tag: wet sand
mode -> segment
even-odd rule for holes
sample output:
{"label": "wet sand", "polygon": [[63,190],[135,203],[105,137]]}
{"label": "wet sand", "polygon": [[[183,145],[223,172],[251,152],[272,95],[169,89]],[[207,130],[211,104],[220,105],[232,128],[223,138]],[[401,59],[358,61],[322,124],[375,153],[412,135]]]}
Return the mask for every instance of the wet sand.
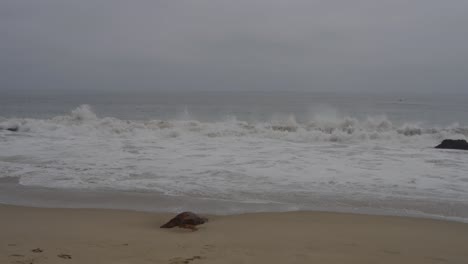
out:
{"label": "wet sand", "polygon": [[54,209],[21,207],[0,205],[0,263],[34,264],[49,263],[113,263],[171,263],[344,263],[468,263],[468,224],[453,222],[413,218],[332,213],[309,212],[263,213],[223,216],[208,216],[211,220],[202,226],[195,232],[183,229],[160,229],[159,226],[171,218],[174,214],[95,209]]}

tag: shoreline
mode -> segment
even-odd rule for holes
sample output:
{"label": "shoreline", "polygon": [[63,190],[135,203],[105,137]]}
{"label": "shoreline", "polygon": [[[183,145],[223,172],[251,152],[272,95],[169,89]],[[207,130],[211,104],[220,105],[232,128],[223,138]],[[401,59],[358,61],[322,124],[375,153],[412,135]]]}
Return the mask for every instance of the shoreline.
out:
{"label": "shoreline", "polygon": [[398,198],[388,198],[379,200],[373,199],[360,199],[341,197],[334,195],[319,194],[311,198],[315,201],[309,204],[305,203],[249,202],[213,199],[197,197],[171,196],[153,192],[122,191],[116,190],[90,190],[60,189],[21,185],[13,178],[0,178],[0,204],[18,206],[45,208],[111,209],[144,212],[173,213],[188,210],[190,210],[205,214],[220,215],[235,215],[247,213],[282,212],[296,212],[301,211],[360,214],[418,218],[457,222],[468,223],[468,203],[456,201],[434,201]]}
{"label": "shoreline", "polygon": [[[162,229],[158,227],[175,215],[170,213],[139,212],[123,210],[97,209],[73,209],[39,208],[0,205],[0,263],[166,263],[172,264],[193,263],[310,263],[315,261],[319,263],[466,263],[468,256],[466,249],[468,242],[468,224],[445,221],[394,216],[382,216],[342,213],[314,212],[251,213],[224,216],[208,215],[210,221],[202,226],[195,232],[183,229]],[[31,252],[38,248],[42,252]],[[69,255],[71,259],[64,258]]]}

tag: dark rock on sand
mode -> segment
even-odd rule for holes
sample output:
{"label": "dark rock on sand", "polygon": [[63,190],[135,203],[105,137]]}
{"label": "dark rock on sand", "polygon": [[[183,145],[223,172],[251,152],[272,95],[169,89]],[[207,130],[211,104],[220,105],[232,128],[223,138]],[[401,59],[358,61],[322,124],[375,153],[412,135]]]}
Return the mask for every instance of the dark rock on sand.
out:
{"label": "dark rock on sand", "polygon": [[468,142],[465,140],[458,140],[446,139],[442,141],[443,142],[434,148],[445,149],[455,149],[464,150],[468,150]]}
{"label": "dark rock on sand", "polygon": [[196,214],[192,212],[184,212],[179,214],[173,218],[168,222],[160,227],[161,228],[171,228],[175,227],[186,228],[194,230],[197,230],[196,225],[204,224],[204,223],[208,221],[208,219],[203,217],[201,217]]}

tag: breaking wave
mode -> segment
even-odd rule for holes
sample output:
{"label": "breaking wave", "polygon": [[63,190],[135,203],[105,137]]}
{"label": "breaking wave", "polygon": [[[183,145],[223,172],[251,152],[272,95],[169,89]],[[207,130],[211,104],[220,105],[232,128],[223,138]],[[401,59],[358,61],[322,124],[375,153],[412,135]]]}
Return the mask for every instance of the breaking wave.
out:
{"label": "breaking wave", "polygon": [[[19,118],[0,118],[0,179],[16,182],[24,186],[37,186],[58,189],[127,191],[141,193],[155,193],[167,200],[177,200],[184,205],[197,199],[201,201],[231,201],[240,211],[249,209],[250,204],[262,203],[261,210],[267,204],[272,204],[272,208],[298,208],[309,209],[310,205],[326,208],[342,207],[347,208],[365,207],[394,211],[418,210],[428,214],[467,219],[468,186],[466,153],[461,151],[444,151],[431,148],[445,138],[468,138],[468,128],[458,124],[444,127],[438,127],[416,122],[398,123],[382,115],[365,118],[347,117],[339,118],[332,114],[319,113],[304,121],[293,115],[276,115],[268,121],[247,122],[232,116],[216,121],[196,121],[187,110],[178,119],[130,120],[98,116],[89,105],[81,105],[68,114],[47,119]],[[16,200],[11,195],[0,190],[0,202]],[[16,192],[21,195],[17,201],[24,201],[23,192]],[[116,202],[117,206],[124,206],[128,201]],[[30,200],[36,202],[36,196]]]}
{"label": "breaking wave", "polygon": [[399,141],[404,143],[409,141],[427,139],[434,141],[449,137],[463,139],[468,139],[468,127],[460,126],[457,122],[447,127],[428,127],[418,123],[405,123],[399,126],[395,125],[385,116],[369,117],[365,119],[359,119],[351,117],[339,118],[329,118],[318,115],[305,122],[298,122],[293,115],[275,118],[267,122],[248,122],[239,120],[234,116],[226,117],[223,121],[211,122],[202,122],[185,118],[174,120],[151,120],[147,121],[135,120],[125,120],[109,117],[99,118],[89,105],[81,105],[68,115],[45,119],[14,118],[10,119],[0,118],[0,130],[14,132],[34,133],[61,136],[73,135],[138,136],[152,137],[159,136],[174,138],[188,136],[203,136],[208,138],[225,137],[260,137],[268,139],[278,139],[297,142],[340,142],[347,143],[371,141]]}

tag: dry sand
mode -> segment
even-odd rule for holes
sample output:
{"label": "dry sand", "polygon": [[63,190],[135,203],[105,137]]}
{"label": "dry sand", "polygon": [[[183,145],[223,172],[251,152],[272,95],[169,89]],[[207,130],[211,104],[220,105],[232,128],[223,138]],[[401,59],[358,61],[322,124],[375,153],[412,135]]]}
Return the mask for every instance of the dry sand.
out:
{"label": "dry sand", "polygon": [[200,227],[199,231],[194,232],[183,229],[162,229],[158,227],[175,214],[150,213],[110,210],[76,209],[50,209],[19,207],[0,205],[0,263],[35,263],[81,263],[85,264],[156,263],[298,263],[468,263],[468,224],[411,218],[311,212],[265,213],[228,216],[210,216],[210,222]]}

